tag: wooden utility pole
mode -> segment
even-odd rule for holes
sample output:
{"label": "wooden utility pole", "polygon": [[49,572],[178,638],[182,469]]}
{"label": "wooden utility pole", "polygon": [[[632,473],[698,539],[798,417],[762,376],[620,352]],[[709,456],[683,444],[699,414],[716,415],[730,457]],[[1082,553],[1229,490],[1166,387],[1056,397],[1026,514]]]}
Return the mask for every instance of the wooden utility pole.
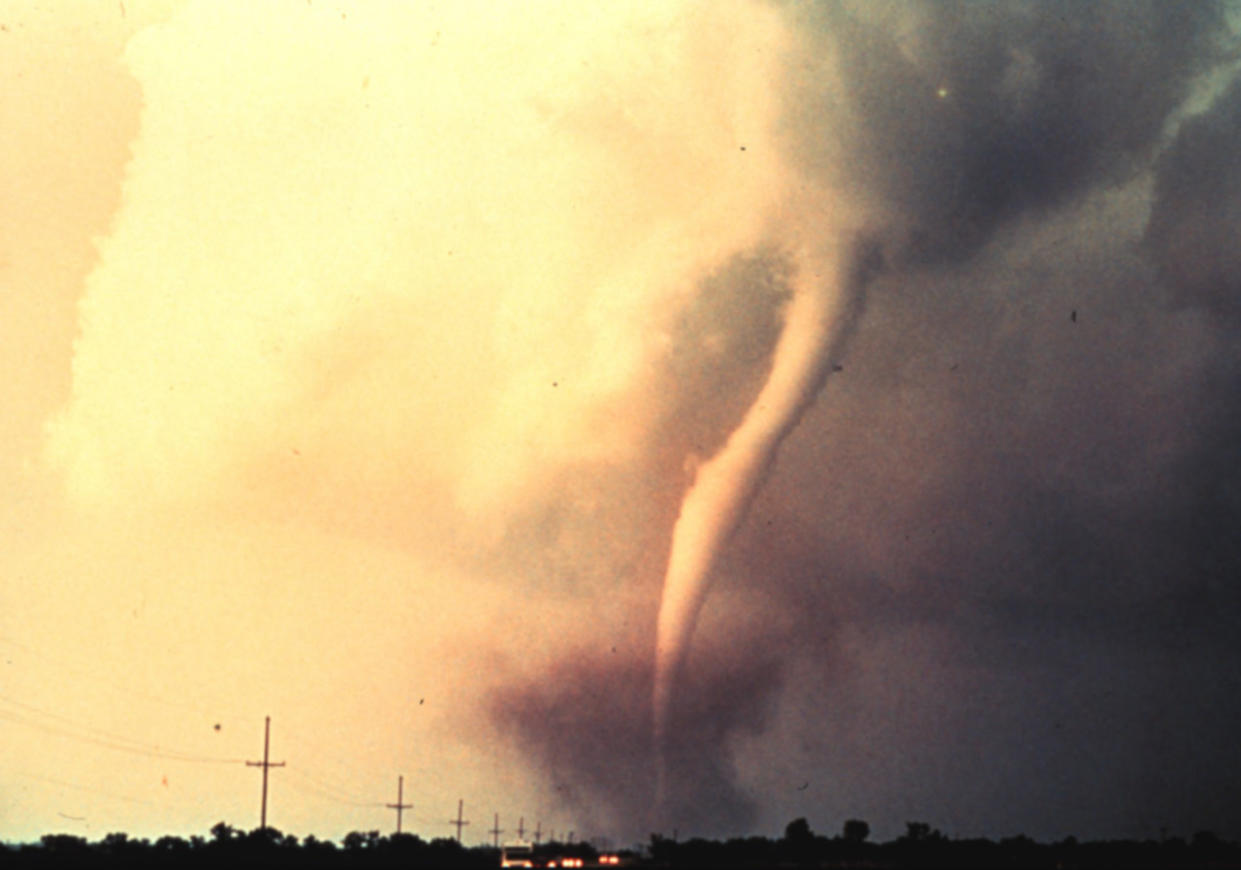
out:
{"label": "wooden utility pole", "polygon": [[262,768],[261,829],[266,830],[267,801],[268,787],[268,770],[273,767],[284,767],[286,762],[273,763],[269,761],[270,725],[270,715],[265,718],[265,731],[263,760],[259,762],[246,761],[246,766],[258,767]]}
{"label": "wooden utility pole", "polygon": [[498,813],[495,813],[494,818],[494,824],[490,832],[493,836],[493,845],[495,848],[499,848],[499,834],[504,832],[498,826]]}
{"label": "wooden utility pole", "polygon": [[534,841],[535,845],[539,845],[541,838],[541,821],[539,821],[536,827],[534,834]]}
{"label": "wooden utility pole", "polygon": [[459,799],[458,812],[456,820],[449,820],[449,824],[456,826],[457,832],[456,837],[459,844],[461,841],[461,831],[462,827],[469,824],[469,821],[464,821],[462,817],[463,807],[463,799]]}
{"label": "wooden utility pole", "polygon": [[524,815],[519,820],[519,826],[517,832],[518,837],[519,841],[524,840],[525,833],[524,822]]}
{"label": "wooden utility pole", "polygon": [[387,808],[395,809],[397,813],[397,821],[396,834],[402,834],[402,818],[403,810],[412,808],[412,804],[403,804],[403,775],[398,777],[398,798],[396,804],[386,804]]}

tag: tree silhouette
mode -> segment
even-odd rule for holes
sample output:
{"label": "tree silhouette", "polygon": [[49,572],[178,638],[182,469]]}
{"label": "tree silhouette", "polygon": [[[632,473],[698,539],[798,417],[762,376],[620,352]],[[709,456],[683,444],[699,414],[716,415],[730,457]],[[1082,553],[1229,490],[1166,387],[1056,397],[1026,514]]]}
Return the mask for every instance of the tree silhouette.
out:
{"label": "tree silhouette", "polygon": [[868,823],[864,821],[856,819],[849,819],[844,824],[842,831],[843,839],[847,842],[853,844],[859,844],[865,842],[869,836],[870,832],[870,827]]}
{"label": "tree silhouette", "polygon": [[931,841],[939,841],[944,839],[943,833],[936,829],[932,829],[929,824],[921,822],[906,822],[906,833],[900,838],[902,841],[914,843],[923,843]]}
{"label": "tree silhouette", "polygon": [[790,822],[786,825],[784,837],[791,844],[799,844],[803,845],[814,840],[814,835],[806,819],[804,818],[797,818]]}
{"label": "tree silhouette", "polygon": [[222,821],[214,825],[210,830],[211,835],[216,842],[228,842],[239,837],[242,832]]}
{"label": "tree silhouette", "polygon": [[346,835],[343,841],[344,847],[348,850],[372,849],[376,847],[380,839],[380,833],[376,829],[368,832],[353,831]]}

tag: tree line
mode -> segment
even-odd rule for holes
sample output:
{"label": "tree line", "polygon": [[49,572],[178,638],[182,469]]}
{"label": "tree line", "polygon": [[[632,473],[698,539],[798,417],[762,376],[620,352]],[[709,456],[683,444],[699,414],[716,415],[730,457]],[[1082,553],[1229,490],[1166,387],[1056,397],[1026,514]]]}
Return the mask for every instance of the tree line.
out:
{"label": "tree line", "polygon": [[[1019,870],[1110,868],[1241,868],[1241,846],[1203,830],[1191,838],[1081,842],[1071,837],[1055,843],[1040,843],[1022,835],[998,840],[949,838],[925,823],[909,822],[903,835],[885,843],[871,842],[869,824],[857,819],[846,820],[839,836],[816,835],[804,818],[789,822],[781,838],[753,837],[713,840],[694,838],[681,842],[654,833],[643,847],[620,852],[622,865],[690,870],[767,870],[773,868],[1008,868]],[[269,827],[246,832],[220,822],[205,836],[132,839],[123,833],[112,833],[95,842],[67,834],[48,834],[35,843],[0,845],[0,868],[114,867],[151,868],[241,867],[360,868],[498,868],[500,851],[487,846],[467,847],[450,838],[423,839],[413,834],[382,835],[377,831],[349,833],[339,843],[310,836],[301,839]],[[536,853],[542,862],[569,856],[581,858],[585,867],[598,866],[599,853],[588,843],[544,843]]]}
{"label": "tree line", "polygon": [[924,822],[908,822],[904,834],[887,843],[869,842],[870,825],[856,818],[845,822],[839,837],[816,835],[803,817],[788,823],[781,839],[754,837],[714,841],[695,838],[682,843],[654,835],[648,851],[652,865],[680,870],[758,870],[762,868],[962,868],[969,870],[1110,870],[1114,868],[1188,868],[1241,868],[1241,844],[1224,841],[1209,831],[1198,832],[1188,841],[1182,838],[1137,841],[1127,840],[1080,842],[1072,836],[1055,843],[1041,843],[1022,835],[995,841],[981,838],[951,839]]}

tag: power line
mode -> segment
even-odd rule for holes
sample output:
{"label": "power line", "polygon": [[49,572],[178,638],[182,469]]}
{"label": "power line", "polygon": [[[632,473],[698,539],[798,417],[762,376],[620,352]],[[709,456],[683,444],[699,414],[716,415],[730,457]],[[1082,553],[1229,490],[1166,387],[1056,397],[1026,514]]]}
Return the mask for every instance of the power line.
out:
{"label": "power line", "polygon": [[[363,808],[382,808],[386,806],[383,802],[367,800],[344,790],[312,775],[298,767],[286,764],[286,772],[295,778],[294,782],[287,783],[292,787],[298,790],[313,794],[337,803]],[[302,784],[298,786],[296,779],[302,780]]]}
{"label": "power line", "polygon": [[0,710],[0,718],[57,736],[114,750],[150,757],[194,763],[221,764],[242,764],[244,759],[208,756],[171,749],[139,741],[89,726],[79,724],[67,717],[0,695],[0,702],[64,724],[59,726],[33,718],[20,712]]}
{"label": "power line", "polygon": [[[6,721],[33,729],[55,737],[149,758],[204,764],[246,764],[246,759],[201,755],[150,744],[77,722],[70,718],[6,696],[0,696],[0,703],[34,715],[0,708],[0,721]],[[288,784],[296,790],[338,803],[365,808],[383,808],[384,802],[364,799],[307,771],[289,766],[288,771],[296,780]]]}
{"label": "power line", "polygon": [[[205,764],[228,764],[261,766],[261,762],[249,762],[243,757],[227,757],[201,754],[125,737],[13,699],[0,696],[0,725],[6,721],[56,737],[150,758]],[[40,661],[56,667],[56,682],[79,686],[78,695],[83,695],[88,689],[105,695],[121,693],[144,701],[216,718],[222,711],[234,720],[249,719],[248,715],[236,710],[221,711],[218,704],[187,703],[136,689],[116,680],[111,674],[97,671],[94,665],[62,655],[51,655],[7,633],[0,633],[0,648],[6,647],[23,654],[29,663]],[[302,793],[339,804],[367,808],[385,808],[386,803],[357,795],[349,789],[339,772],[349,768],[315,740],[282,731],[284,741],[303,747],[297,756],[314,758],[318,764],[313,772],[302,768],[288,767],[292,778],[287,785]],[[437,768],[418,768],[426,779],[438,781],[442,776]],[[435,816],[415,816],[426,824],[434,824]],[[327,769],[338,771],[332,776]],[[15,663],[22,664],[14,654]]]}
{"label": "power line", "polygon": [[[122,684],[106,673],[91,673],[86,669],[70,662],[66,659],[50,655],[35,648],[29,644],[7,635],[0,635],[0,644],[5,644],[58,667],[80,679],[82,685],[88,685],[93,689],[99,688],[101,684],[105,684],[115,691],[158,704],[194,712],[205,716],[218,715],[220,711],[214,704],[211,711],[200,704],[193,704],[172,700]],[[234,712],[231,716],[236,719],[244,718]]]}
{"label": "power line", "polygon": [[[300,758],[313,760],[314,766],[312,770],[297,761],[290,763],[289,770],[298,769],[302,776],[343,803],[375,808],[384,808],[384,802],[373,797],[371,793],[361,794],[355,789],[356,773],[355,764],[345,762],[333,754],[337,746],[298,732],[295,726],[282,725],[282,743],[291,753]],[[412,771],[414,775],[425,781],[438,782],[442,780],[442,770],[414,764]],[[439,820],[438,815],[431,815],[421,820],[434,826]],[[329,729],[328,734],[338,734],[340,729]],[[411,769],[409,765],[400,762],[402,769]]]}
{"label": "power line", "polygon": [[118,801],[154,807],[161,805],[152,801],[88,786],[78,784],[46,776],[34,774],[19,770],[11,770],[10,772],[19,776],[61,787],[98,795]]}

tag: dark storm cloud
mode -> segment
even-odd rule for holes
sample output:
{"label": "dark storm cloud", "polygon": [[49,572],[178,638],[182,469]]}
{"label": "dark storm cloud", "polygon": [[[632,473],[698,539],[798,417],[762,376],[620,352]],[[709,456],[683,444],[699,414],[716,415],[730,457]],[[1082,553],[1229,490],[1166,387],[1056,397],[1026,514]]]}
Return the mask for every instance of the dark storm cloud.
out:
{"label": "dark storm cloud", "polygon": [[820,743],[807,765],[836,792],[818,811],[826,821],[862,812],[877,820],[916,812],[958,832],[1157,834],[1161,825],[1186,834],[1204,826],[1236,831],[1241,759],[1228,735],[1241,726],[1241,658],[1236,629],[1241,622],[1241,475],[1236,464],[1238,378],[1213,332],[1167,310],[1154,271],[1132,255],[1121,269],[1079,260],[1096,254],[1072,246],[1042,254],[1048,270],[1019,283],[1033,297],[995,316],[989,269],[958,269],[935,280],[976,295],[942,313],[888,294],[877,297],[869,314],[889,328],[858,342],[844,372],[781,459],[780,468],[725,565],[725,588],[759,587],[791,629],[781,662],[799,662],[817,676],[785,685],[793,706],[815,720]]}
{"label": "dark storm cloud", "polygon": [[1241,80],[1237,81],[1208,111],[1183,123],[1175,143],[1158,160],[1154,203],[1146,240],[1164,281],[1178,305],[1199,306],[1234,319],[1241,311],[1241,245],[1236,244],[1241,226],[1241,150],[1236,145],[1241,126]]}
{"label": "dark storm cloud", "polygon": [[[1233,296],[1239,153],[1234,145],[1241,89],[1235,86],[1203,117],[1189,120],[1157,166],[1156,197],[1147,240],[1159,268],[1159,283],[1122,225],[1107,226],[1089,214],[1069,215],[1073,202],[1131,181],[1149,164],[1173,114],[1198,78],[1228,56],[1222,7],[1212,4],[843,3],[812,5],[802,12],[810,33],[796,74],[795,153],[834,184],[880,206],[876,218],[893,259],[871,296],[884,297],[859,330],[870,334],[851,360],[881,398],[844,395],[846,420],[850,399],[887,408],[884,435],[909,450],[909,433],[892,433],[894,398],[909,400],[908,351],[938,352],[945,368],[920,374],[930,415],[915,421],[926,433],[915,454],[939,484],[929,510],[986,516],[976,531],[1001,530],[935,545],[940,562],[969,565],[967,574],[1049,578],[1090,586],[1128,556],[1141,507],[1125,503],[1118,517],[1097,494],[1103,488],[1163,506],[1173,494],[1110,462],[1112,452],[1141,463],[1141,445],[1133,443],[1160,410],[1138,406],[1155,392],[1170,414],[1203,414],[1201,404],[1171,394],[1214,370],[1205,348],[1185,346],[1193,327],[1164,317],[1163,289],[1221,307]],[[829,72],[814,65],[820,43],[837,51],[839,86],[823,86]],[[1060,238],[1031,252],[1039,227],[1062,227]],[[1028,230],[996,241],[997,231],[1021,218]],[[1188,371],[1180,382],[1169,383],[1168,369]],[[959,445],[977,448],[962,465]],[[995,542],[1011,529],[1015,540]],[[983,252],[977,264],[962,258]]]}
{"label": "dark storm cloud", "polygon": [[797,157],[836,186],[894,209],[885,232],[895,233],[915,257],[939,260],[962,257],[988,238],[999,223],[1026,210],[1048,208],[1086,186],[1123,179],[1139,167],[1194,76],[1219,60],[1222,13],[1215,4],[1117,3],[944,3],[931,4],[829,3],[808,5],[803,12],[807,33],[803,56],[793,69],[795,109],[790,120]]}
{"label": "dark storm cloud", "polygon": [[[1241,344],[1233,334],[1241,296],[1237,227],[1241,225],[1241,82],[1175,130],[1171,122],[1200,76],[1227,59],[1229,30],[1216,3],[823,4],[786,6],[804,37],[789,65],[788,149],[811,175],[857,199],[887,258],[838,374],[786,444],[770,480],[719,566],[720,591],[757,591],[746,640],[723,637],[712,615],[737,604],[708,600],[695,649],[736,648],[728,658],[695,651],[677,709],[675,767],[683,808],[701,802],[681,830],[739,834],[751,820],[809,815],[816,829],[867,812],[885,836],[916,815],[961,833],[1126,836],[1212,827],[1241,836],[1241,755],[1229,735],[1241,728],[1241,462]],[[619,823],[643,817],[650,797],[649,672],[643,665],[564,663],[559,680],[505,690],[495,710],[556,779],[583,789]],[[665,378],[671,423],[637,475],[678,474],[679,456],[720,444],[754,395],[775,335],[771,313],[785,293],[779,260],[751,261],[752,299],[729,283],[705,296]],[[729,752],[736,735],[799,737],[770,751],[828,786],[799,804],[748,792]],[[656,486],[671,521],[679,488]],[[773,723],[776,696],[787,722]]]}
{"label": "dark storm cloud", "polygon": [[[1202,347],[1187,347],[1193,328],[1164,318],[1163,291],[1132,242],[1132,217],[1109,227],[1097,216],[1067,213],[1074,202],[1131,181],[1147,166],[1190,86],[1227,56],[1222,8],[1213,4],[840,4],[801,8],[808,35],[795,73],[794,152],[833,184],[879,206],[874,219],[891,255],[887,274],[871,288],[872,304],[849,366],[865,392],[836,394],[830,429],[802,434],[842,444],[878,435],[881,443],[856,446],[863,463],[920,463],[934,487],[886,514],[935,539],[906,543],[957,597],[1001,584],[1038,602],[1069,588],[1086,589],[1086,609],[1096,589],[1101,610],[1152,584],[1134,531],[1176,496],[1133,470],[1150,461],[1143,436],[1157,437],[1159,409],[1143,406],[1154,398],[1170,416],[1203,414],[1194,377],[1213,365]],[[1165,224],[1195,239],[1216,277],[1208,283],[1216,296],[1224,296],[1235,201],[1237,154],[1226,131],[1237,130],[1236,87],[1210,114],[1186,123],[1175,146],[1160,163],[1150,246],[1166,262]],[[1202,295],[1200,270],[1159,263],[1165,288]],[[817,542],[848,536],[849,517],[840,516],[841,525],[825,533],[811,526],[804,538]],[[936,355],[937,370],[909,374],[910,351]],[[846,469],[844,479],[883,506],[883,494]],[[1030,229],[996,242],[996,232],[1019,219]],[[839,455],[823,447],[829,482]],[[921,568],[898,558],[888,563],[914,573]],[[1030,249],[1041,228],[1048,241]],[[872,408],[879,418],[855,425]],[[877,480],[896,470],[873,467]],[[1189,373],[1169,380],[1168,369]],[[788,463],[804,471],[806,458]]]}
{"label": "dark storm cloud", "polygon": [[[1205,116],[1187,122],[1159,165],[1150,227],[1174,225],[1193,256],[1179,264],[1154,228],[1144,236],[1140,208],[1065,211],[988,242],[975,262],[879,282],[843,375],[793,442],[733,557],[731,583],[761,583],[782,609],[798,615],[805,633],[789,646],[789,658],[818,659],[813,635],[856,634],[852,662],[864,670],[871,657],[922,676],[899,688],[823,665],[817,691],[796,687],[800,706],[822,716],[824,771],[847,796],[824,811],[894,813],[901,802],[959,832],[1024,831],[1047,837],[1089,831],[1128,836],[1211,828],[1237,832],[1241,757],[1229,735],[1241,727],[1241,545],[1240,386],[1233,275],[1220,265],[1235,257],[1235,231],[1228,224],[1234,159],[1222,130],[1235,128],[1235,85]],[[894,790],[864,775],[875,752],[904,760],[904,789]],[[1199,151],[1192,170],[1216,182],[1173,183],[1168,176],[1183,170],[1190,143]],[[933,723],[891,735],[892,718]],[[982,772],[969,772],[970,758],[985,759]],[[1215,129],[1215,154],[1202,141]]]}
{"label": "dark storm cloud", "polygon": [[[1210,827],[1238,831],[1240,755],[1227,735],[1241,726],[1241,653],[1235,635],[1241,620],[1241,477],[1235,457],[1241,437],[1237,343],[1229,328],[1236,315],[1238,85],[1184,125],[1155,165],[1155,194],[1145,240],[1141,182],[1191,84],[1222,57],[1220,10],[1210,6],[986,6],[830,8],[823,25],[848,35],[842,89],[857,125],[800,124],[803,153],[880,203],[890,270],[869,288],[870,304],[846,365],[781,459],[781,468],[725,567],[731,584],[759,584],[796,626],[785,661],[815,662],[818,685],[790,687],[804,716],[818,717],[820,771],[847,797],[826,799],[822,812],[924,813],[959,831],[1025,830],[1045,837],[1085,831],[1129,835]],[[852,636],[852,666],[840,668],[839,635]],[[892,667],[910,682],[875,681]]]}

